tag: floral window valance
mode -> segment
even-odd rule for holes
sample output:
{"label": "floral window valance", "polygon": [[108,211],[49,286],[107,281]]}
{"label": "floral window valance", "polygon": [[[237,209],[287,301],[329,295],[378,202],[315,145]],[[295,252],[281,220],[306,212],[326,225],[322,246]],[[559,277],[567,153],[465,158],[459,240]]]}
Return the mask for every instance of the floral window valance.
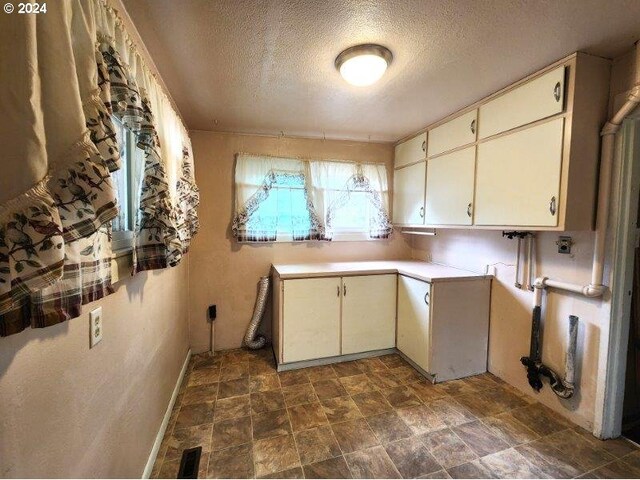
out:
{"label": "floral window valance", "polygon": [[137,142],[147,157],[140,171],[137,213],[135,224],[134,272],[177,265],[198,228],[197,212],[198,194],[194,179],[190,140],[185,127],[129,37],[117,13],[105,0],[60,0],[44,15],[0,15],[0,112],[0,141],[3,147],[0,181],[0,336],[16,333],[28,327],[46,327],[80,315],[81,306],[111,293],[111,220],[117,215],[118,205],[110,173],[120,168],[119,149],[111,116],[117,116],[136,136]]}
{"label": "floral window valance", "polygon": [[[367,206],[358,214],[366,216],[367,234],[368,238],[388,238],[392,231],[388,210],[388,188],[386,167],[379,164],[363,164],[340,161],[321,161],[241,154],[236,157],[235,178],[235,212],[232,224],[232,232],[238,242],[270,242],[284,239],[293,241],[310,240],[332,240],[335,236],[334,218],[345,207],[354,195],[364,195]],[[283,220],[292,224],[287,228],[281,229]],[[280,201],[284,190],[285,201]]]}

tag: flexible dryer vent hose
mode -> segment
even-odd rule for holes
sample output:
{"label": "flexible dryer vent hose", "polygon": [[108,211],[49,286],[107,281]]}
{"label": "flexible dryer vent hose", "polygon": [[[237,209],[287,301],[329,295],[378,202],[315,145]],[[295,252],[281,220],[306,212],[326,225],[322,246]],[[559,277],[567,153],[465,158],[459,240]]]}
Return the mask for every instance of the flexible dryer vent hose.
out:
{"label": "flexible dryer vent hose", "polygon": [[252,318],[248,326],[244,339],[244,343],[249,349],[256,350],[262,348],[266,345],[266,339],[264,335],[257,333],[264,313],[267,301],[270,281],[270,276],[264,276],[260,278],[258,295],[256,301]]}

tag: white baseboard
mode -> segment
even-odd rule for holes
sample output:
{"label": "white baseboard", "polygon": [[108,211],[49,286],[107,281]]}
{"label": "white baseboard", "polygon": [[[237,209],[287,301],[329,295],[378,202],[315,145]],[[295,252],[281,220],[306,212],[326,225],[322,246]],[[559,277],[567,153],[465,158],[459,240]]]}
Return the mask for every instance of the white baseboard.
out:
{"label": "white baseboard", "polygon": [[182,382],[186,373],[189,362],[192,353],[189,349],[172,394],[171,398],[150,454],[142,476],[143,479],[149,479],[167,428]]}

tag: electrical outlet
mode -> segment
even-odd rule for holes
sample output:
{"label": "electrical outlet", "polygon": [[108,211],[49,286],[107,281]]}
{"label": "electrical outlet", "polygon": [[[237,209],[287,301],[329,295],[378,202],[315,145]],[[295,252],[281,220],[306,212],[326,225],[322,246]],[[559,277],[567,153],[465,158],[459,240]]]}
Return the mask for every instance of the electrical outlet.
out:
{"label": "electrical outlet", "polygon": [[90,348],[92,348],[98,344],[102,339],[103,335],[102,312],[102,307],[99,307],[90,312]]}
{"label": "electrical outlet", "polygon": [[497,270],[495,265],[485,265],[485,274],[487,275],[491,275],[495,277],[497,274]]}
{"label": "electrical outlet", "polygon": [[432,257],[431,253],[427,253],[425,257],[425,261],[428,263],[432,263]]}

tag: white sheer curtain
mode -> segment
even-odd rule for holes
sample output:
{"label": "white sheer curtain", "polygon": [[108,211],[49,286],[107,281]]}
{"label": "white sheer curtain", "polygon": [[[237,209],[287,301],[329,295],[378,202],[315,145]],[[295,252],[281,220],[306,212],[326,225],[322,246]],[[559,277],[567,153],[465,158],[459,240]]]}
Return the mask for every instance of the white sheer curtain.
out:
{"label": "white sheer curtain", "polygon": [[277,237],[277,228],[274,222],[259,229],[252,228],[251,218],[268,199],[273,189],[283,176],[296,176],[304,186],[304,203],[310,219],[308,231],[304,233],[294,233],[294,240],[331,240],[334,236],[333,218],[337,211],[348,203],[353,193],[358,192],[366,195],[367,201],[371,207],[361,213],[371,215],[366,220],[369,238],[387,238],[392,230],[388,212],[389,199],[386,167],[379,164],[362,164],[351,162],[310,160],[242,154],[238,154],[236,159],[235,176],[235,202],[236,208],[231,231],[238,241],[275,241]]}

